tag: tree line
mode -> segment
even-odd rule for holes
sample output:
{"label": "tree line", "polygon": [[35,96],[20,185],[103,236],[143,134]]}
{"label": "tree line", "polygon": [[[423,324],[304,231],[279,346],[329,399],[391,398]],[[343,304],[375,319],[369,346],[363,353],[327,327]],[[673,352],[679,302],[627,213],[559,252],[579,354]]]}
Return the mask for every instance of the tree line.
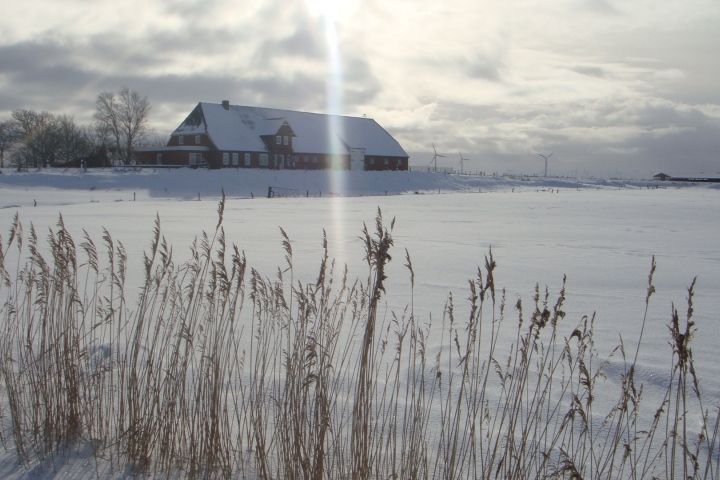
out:
{"label": "tree line", "polygon": [[0,121],[0,167],[11,166],[21,170],[32,168],[59,167],[99,167],[134,164],[135,158],[135,148],[142,146],[164,144],[149,126],[149,113],[152,108],[147,98],[124,86],[119,92],[104,91],[97,96],[95,113],[91,125],[78,125],[72,116],[52,114],[48,112],[20,109],[13,111],[10,118]]}

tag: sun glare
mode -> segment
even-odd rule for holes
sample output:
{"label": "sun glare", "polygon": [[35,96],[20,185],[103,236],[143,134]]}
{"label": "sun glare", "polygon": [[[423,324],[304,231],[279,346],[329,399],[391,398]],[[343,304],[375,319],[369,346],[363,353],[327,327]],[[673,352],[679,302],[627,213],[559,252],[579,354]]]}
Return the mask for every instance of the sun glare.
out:
{"label": "sun glare", "polygon": [[311,14],[317,16],[323,16],[326,18],[334,20],[339,18],[351,12],[352,8],[355,6],[356,0],[306,0],[306,3]]}

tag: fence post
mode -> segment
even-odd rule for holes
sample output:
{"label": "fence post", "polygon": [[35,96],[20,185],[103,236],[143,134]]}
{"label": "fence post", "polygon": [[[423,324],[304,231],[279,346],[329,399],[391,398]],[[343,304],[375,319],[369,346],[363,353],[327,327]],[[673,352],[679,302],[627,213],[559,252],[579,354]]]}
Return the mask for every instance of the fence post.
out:
{"label": "fence post", "polygon": [[272,186],[268,187],[268,198],[272,198],[272,187],[270,187]]}

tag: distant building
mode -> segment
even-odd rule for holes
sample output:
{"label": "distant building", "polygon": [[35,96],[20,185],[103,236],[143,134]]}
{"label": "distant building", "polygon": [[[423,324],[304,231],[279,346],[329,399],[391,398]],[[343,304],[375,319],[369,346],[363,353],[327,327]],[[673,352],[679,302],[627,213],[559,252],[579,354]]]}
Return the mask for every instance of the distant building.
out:
{"label": "distant building", "polygon": [[659,174],[653,176],[653,179],[659,181],[667,181],[672,179],[672,176],[663,173],[659,173]]}
{"label": "distant building", "polygon": [[365,170],[408,170],[408,156],[398,142],[374,120],[367,118],[328,115],[295,111],[231,105],[226,100],[219,104],[201,102],[172,134],[166,147],[141,148],[137,150],[138,162],[144,164],[192,166],[205,166],[212,168],[318,169]]}

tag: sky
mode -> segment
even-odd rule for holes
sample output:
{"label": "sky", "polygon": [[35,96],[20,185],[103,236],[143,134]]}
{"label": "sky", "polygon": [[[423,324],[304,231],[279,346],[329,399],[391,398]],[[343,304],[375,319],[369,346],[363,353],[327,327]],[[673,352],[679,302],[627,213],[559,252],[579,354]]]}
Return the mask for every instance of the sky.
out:
{"label": "sky", "polygon": [[91,122],[97,95],[103,91],[119,91],[124,85],[146,96],[152,105],[150,123],[157,134],[166,139],[199,101],[257,106],[371,117],[393,135],[410,155],[410,166],[428,166],[435,147],[440,155],[437,165],[458,168],[462,151],[465,170],[521,174],[544,174],[544,155],[553,154],[548,163],[548,175],[646,177],[659,173],[720,176],[720,3],[716,0],[450,0],[440,1],[418,0],[123,0],[27,0],[5,4],[0,21],[0,121],[19,108],[73,115],[80,124]]}

